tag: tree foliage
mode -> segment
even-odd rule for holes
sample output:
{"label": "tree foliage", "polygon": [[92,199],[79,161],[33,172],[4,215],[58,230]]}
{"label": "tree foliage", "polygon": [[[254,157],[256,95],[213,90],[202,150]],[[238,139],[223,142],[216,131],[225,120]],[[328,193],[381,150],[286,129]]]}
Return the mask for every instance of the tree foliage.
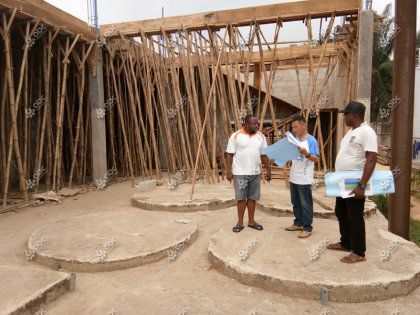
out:
{"label": "tree foliage", "polygon": [[381,14],[375,13],[375,24],[373,48],[372,73],[372,121],[382,121],[387,119],[389,117],[382,117],[380,114],[380,108],[385,108],[390,101],[392,96],[392,76],[393,72],[392,59],[392,55],[394,44],[394,38],[399,29],[394,27],[394,19],[391,14],[392,6],[390,2]]}

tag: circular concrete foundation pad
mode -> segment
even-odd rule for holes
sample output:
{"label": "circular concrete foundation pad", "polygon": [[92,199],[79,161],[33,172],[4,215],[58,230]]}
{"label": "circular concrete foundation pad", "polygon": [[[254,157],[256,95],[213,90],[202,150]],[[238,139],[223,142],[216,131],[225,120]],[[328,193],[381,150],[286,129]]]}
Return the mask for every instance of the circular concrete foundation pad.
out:
{"label": "circular concrete foundation pad", "polygon": [[209,210],[216,210],[228,208],[236,205],[233,188],[227,181],[223,183],[215,184],[196,184],[192,201],[190,197],[192,185],[188,184],[182,184],[172,190],[165,186],[161,186],[149,192],[141,192],[134,194],[131,200],[133,206],[146,210],[159,211],[182,212],[189,212]]}
{"label": "circular concrete foundation pad", "polygon": [[[241,233],[233,233],[230,226],[224,226],[212,236],[208,250],[210,260],[214,268],[228,276],[248,285],[258,287],[293,297],[320,300],[324,289],[328,293],[327,300],[342,302],[354,302],[376,301],[408,294],[420,285],[420,249],[414,244],[378,227],[384,225],[377,221],[382,218],[375,215],[367,221],[367,261],[355,264],[344,264],[339,260],[350,253],[323,249],[326,243],[335,243],[339,238],[337,221],[329,220],[315,219],[313,235],[303,240],[296,237],[298,232],[288,232],[283,229],[292,223],[290,218],[281,217],[261,218],[258,222],[264,226],[264,231],[257,231],[246,227]],[[388,259],[384,259],[386,251],[390,252]],[[395,240],[399,242],[397,246],[392,245]]]}
{"label": "circular concrete foundation pad", "polygon": [[56,269],[87,272],[105,271],[129,268],[157,261],[166,257],[170,259],[176,257],[191,242],[195,239],[198,233],[197,223],[174,215],[160,219],[150,212],[137,210],[125,211],[95,213],[49,223],[38,228],[31,236],[28,242],[28,249],[33,255],[33,260]]}
{"label": "circular concrete foundation pad", "polygon": [[[257,209],[265,212],[271,215],[278,216],[294,216],[292,203],[289,190],[277,184],[278,187],[271,185],[267,189],[262,191],[261,198],[257,204]],[[336,219],[334,210],[335,206],[335,198],[324,196],[325,188],[320,188],[313,191],[313,209],[315,218],[332,219]],[[366,200],[365,205],[365,211],[364,216],[368,217],[375,213],[377,208],[374,202]]]}

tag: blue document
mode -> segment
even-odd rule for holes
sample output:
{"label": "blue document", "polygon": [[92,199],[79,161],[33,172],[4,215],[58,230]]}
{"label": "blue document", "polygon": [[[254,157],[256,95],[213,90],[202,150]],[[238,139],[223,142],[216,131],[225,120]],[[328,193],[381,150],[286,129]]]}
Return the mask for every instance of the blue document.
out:
{"label": "blue document", "polygon": [[267,155],[271,160],[272,158],[279,167],[283,168],[286,163],[291,160],[297,159],[300,155],[298,148],[295,144],[291,143],[286,137],[282,139],[264,149],[263,148],[263,153]]}
{"label": "blue document", "polygon": [[[348,171],[346,172],[341,172],[327,173],[325,176],[326,194],[327,196],[348,198],[353,196],[351,193],[355,187],[356,187],[362,176],[363,171]],[[365,192],[365,196],[388,194],[395,192],[394,177],[392,172],[387,170],[378,170],[373,172],[372,176],[367,185]]]}

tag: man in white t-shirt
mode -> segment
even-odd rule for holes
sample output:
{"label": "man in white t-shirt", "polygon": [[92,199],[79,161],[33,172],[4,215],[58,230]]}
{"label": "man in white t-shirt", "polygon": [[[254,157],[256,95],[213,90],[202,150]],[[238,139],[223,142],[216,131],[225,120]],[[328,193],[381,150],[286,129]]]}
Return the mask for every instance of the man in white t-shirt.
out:
{"label": "man in white t-shirt", "polygon": [[367,124],[363,122],[366,107],[361,103],[356,101],[352,101],[339,113],[344,113],[345,125],[353,128],[346,133],[340,144],[340,148],[335,163],[335,169],[337,172],[344,171],[364,171],[358,185],[353,191],[354,197],[346,198],[336,197],[335,213],[338,219],[341,238],[339,242],[327,246],[327,249],[352,252],[340,260],[345,263],[355,263],[365,261],[366,242],[364,214],[365,194],[366,186],[375,168],[378,148],[377,141],[377,136],[374,130]]}
{"label": "man in white t-shirt", "polygon": [[263,231],[263,226],[255,222],[254,216],[256,204],[260,197],[260,165],[262,160],[266,170],[266,180],[271,181],[271,171],[268,157],[261,151],[268,146],[265,136],[258,131],[259,123],[258,118],[254,116],[249,115],[245,117],[243,128],[231,135],[226,149],[227,176],[228,182],[234,181],[235,193],[235,198],[237,201],[238,223],[233,229],[234,232],[240,232],[244,227],[243,221],[246,208],[248,209],[248,227]]}
{"label": "man in white t-shirt", "polygon": [[290,171],[290,188],[291,198],[295,219],[293,224],[289,227],[285,228],[286,231],[300,231],[298,238],[305,238],[310,236],[312,232],[313,212],[312,188],[314,171],[314,164],[319,162],[319,157],[318,142],[312,135],[308,134],[307,127],[307,123],[305,117],[299,115],[294,117],[291,123],[292,128],[292,132],[296,139],[299,145],[299,151],[301,155],[298,159],[292,161],[292,165]]}

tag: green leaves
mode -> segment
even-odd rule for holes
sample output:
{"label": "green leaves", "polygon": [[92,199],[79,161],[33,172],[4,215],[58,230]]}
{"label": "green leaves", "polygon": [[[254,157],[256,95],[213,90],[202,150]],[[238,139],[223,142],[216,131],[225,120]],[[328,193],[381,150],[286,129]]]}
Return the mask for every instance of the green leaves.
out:
{"label": "green leaves", "polygon": [[372,121],[381,121],[380,109],[388,103],[392,97],[392,87],[393,65],[391,58],[394,44],[394,39],[399,30],[398,26],[394,26],[394,18],[391,16],[392,6],[390,2],[381,14],[375,13],[375,25],[373,49],[372,68],[372,91],[371,95],[372,109]]}

